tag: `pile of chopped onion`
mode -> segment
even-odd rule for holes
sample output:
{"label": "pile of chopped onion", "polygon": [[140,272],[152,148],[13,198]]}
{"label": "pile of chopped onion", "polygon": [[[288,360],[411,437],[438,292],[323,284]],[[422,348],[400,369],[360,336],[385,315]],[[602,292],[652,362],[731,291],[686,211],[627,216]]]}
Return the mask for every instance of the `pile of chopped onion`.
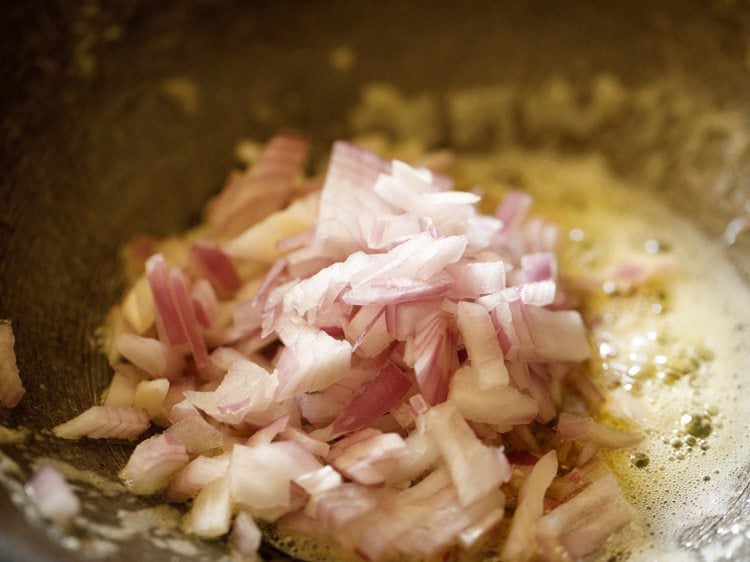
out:
{"label": "pile of chopped onion", "polygon": [[580,558],[598,549],[633,517],[618,485],[599,461],[598,449],[627,446],[639,437],[599,424],[580,400],[575,412],[561,412],[562,397],[573,389],[593,405],[602,397],[581,368],[590,353],[584,322],[558,283],[555,225],[529,215],[532,199],[523,192],[510,191],[492,217],[478,213],[476,194],[454,189],[450,178],[398,161],[390,162],[346,142],[335,143],[324,181],[300,179],[308,144],[300,139],[282,135],[271,140],[247,172],[233,175],[207,211],[207,226],[185,238],[149,243],[154,255],[144,256],[140,240],[141,272],[120,306],[124,325],[114,339],[114,377],[100,404],[54,429],[57,436],[134,439],[154,424],[159,431],[138,444],[120,476],[134,494],[164,493],[170,501],[193,501],[183,529],[200,537],[213,538],[231,534],[231,546],[246,555],[260,545],[259,520],[323,535],[365,559],[377,560],[399,555],[432,558],[455,548],[470,550],[490,535],[505,560]]}

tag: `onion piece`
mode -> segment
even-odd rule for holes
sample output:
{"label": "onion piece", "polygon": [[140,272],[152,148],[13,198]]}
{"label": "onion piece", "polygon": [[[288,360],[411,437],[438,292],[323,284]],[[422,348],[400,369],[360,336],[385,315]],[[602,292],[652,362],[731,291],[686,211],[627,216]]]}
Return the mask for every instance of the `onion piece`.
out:
{"label": "onion piece", "polygon": [[59,524],[65,524],[80,512],[81,508],[80,501],[66,480],[60,472],[49,464],[43,464],[35,470],[34,475],[24,487],[27,495],[37,508],[42,516]]}
{"label": "onion piece", "polygon": [[154,324],[155,316],[154,301],[147,277],[142,274],[129,290],[123,299],[122,304],[122,312],[128,324],[136,334],[142,335]]}
{"label": "onion piece", "polygon": [[254,511],[272,508],[288,509],[291,505],[290,482],[306,473],[318,471],[322,466],[314,457],[297,443],[279,442],[249,447],[237,444],[233,447],[229,475],[232,499],[237,503]]}
{"label": "onion piece", "polygon": [[150,425],[147,414],[143,410],[125,407],[93,406],[71,420],[53,428],[54,434],[59,438],[76,440],[82,437],[99,438],[134,439],[143,433]]}
{"label": "onion piece", "polygon": [[495,213],[497,218],[502,222],[501,233],[506,235],[519,227],[525,219],[533,200],[529,194],[518,190],[510,190],[505,196],[501,204]]}
{"label": "onion piece", "polygon": [[497,453],[479,441],[453,404],[449,402],[434,407],[418,417],[418,424],[436,444],[448,468],[457,491],[460,502],[464,507],[472,503],[510,479],[510,467],[502,452]]}
{"label": "onion piece", "polygon": [[282,400],[301,393],[321,390],[329,386],[342,376],[350,368],[352,348],[348,342],[335,339],[324,332],[309,326],[298,319],[286,318],[279,325],[278,334],[285,347],[282,352],[277,367],[279,384],[276,393],[277,400]]}
{"label": "onion piece", "polygon": [[405,398],[411,387],[412,383],[401,370],[391,363],[381,369],[375,377],[363,384],[352,400],[335,420],[332,427],[334,433],[339,434],[353,432],[372,423],[398,404]]}
{"label": "onion piece", "polygon": [[227,533],[230,528],[232,509],[229,481],[228,477],[219,477],[205,486],[194,499],[191,509],[184,522],[183,529],[187,532],[205,538],[217,538]]}
{"label": "onion piece", "polygon": [[207,422],[201,415],[183,418],[167,428],[166,432],[176,437],[179,442],[183,444],[189,454],[199,454],[214,449],[218,449],[222,447],[224,438],[223,434],[218,429]]}
{"label": "onion piece", "polygon": [[307,472],[294,479],[294,483],[301,487],[307,493],[312,496],[319,494],[336,487],[342,484],[343,480],[340,474],[330,465],[326,465],[314,472]]}
{"label": "onion piece", "polygon": [[353,249],[365,246],[365,241],[372,229],[374,223],[380,217],[393,214],[394,209],[377,195],[371,188],[380,174],[390,172],[391,166],[388,162],[371,152],[342,141],[336,141],[333,146],[324,184],[322,189],[316,231],[316,235],[321,238],[336,241],[341,248],[340,253],[348,254]]}
{"label": "onion piece", "polygon": [[634,512],[624,497],[621,490],[613,476],[605,475],[571,499],[551,511],[538,520],[535,534],[537,543],[541,550],[542,556],[558,557],[563,556],[572,559],[579,559],[601,547],[607,539],[634,519]]}
{"label": "onion piece", "polygon": [[164,401],[169,390],[169,381],[165,379],[159,379],[150,381],[141,381],[137,386],[133,398],[133,407],[145,411],[149,419],[161,425],[167,425],[164,405]]}
{"label": "onion piece", "polygon": [[457,316],[457,323],[467,349],[473,370],[476,374],[480,389],[484,390],[509,384],[509,377],[505,365],[502,350],[498,341],[490,316],[484,307],[478,304],[463,301],[458,303]]}
{"label": "onion piece", "polygon": [[185,369],[184,357],[177,351],[158,340],[131,334],[123,333],[118,336],[114,344],[115,349],[126,359],[147,373],[153,378],[162,377],[173,380],[179,377]]}
{"label": "onion piece", "polygon": [[178,502],[185,501],[193,497],[203,488],[216,479],[227,475],[232,454],[228,452],[214,457],[198,456],[189,463],[174,476],[165,491],[165,495],[169,500]]}
{"label": "onion piece", "polygon": [[136,369],[126,365],[119,365],[115,367],[115,371],[108,387],[104,392],[101,401],[103,406],[122,407],[132,407],[135,391],[138,384],[144,379]]}
{"label": "onion piece", "polygon": [[133,452],[124,468],[120,471],[119,476],[131,493],[139,495],[147,495],[152,494],[164,488],[173,474],[185,466],[189,460],[185,447],[173,435],[163,433],[140,442]]}
{"label": "onion piece", "polygon": [[385,481],[389,473],[397,467],[396,459],[405,451],[406,445],[402,437],[395,433],[379,433],[355,442],[345,447],[336,446],[335,457],[333,451],[329,459],[333,467],[351,480],[362,484],[371,485],[379,484]]}
{"label": "onion piece", "polygon": [[211,328],[219,313],[219,304],[218,299],[210,282],[205,279],[200,279],[194,283],[191,293],[191,301],[196,319],[202,328],[207,329]]}
{"label": "onion piece", "polygon": [[202,335],[200,326],[196,318],[190,299],[189,293],[181,270],[175,268],[170,271],[169,276],[172,288],[172,295],[177,308],[181,323],[196,365],[199,371],[204,369],[209,366],[209,360],[205,342]]}
{"label": "onion piece", "polygon": [[534,536],[536,522],[544,513],[544,499],[546,491],[557,474],[557,459],[556,454],[553,449],[538,460],[522,484],[520,489],[516,508],[510,528],[509,533],[502,550],[502,558],[508,560],[526,560],[533,557],[536,547]]}
{"label": "onion piece", "polygon": [[557,427],[558,434],[565,439],[594,443],[607,448],[621,448],[636,443],[642,439],[641,435],[634,433],[626,432],[611,428],[598,423],[590,417],[582,417],[572,414],[564,413],[559,416]]}
{"label": "onion piece", "polygon": [[473,368],[465,366],[455,372],[451,380],[448,398],[466,420],[476,422],[493,424],[502,433],[509,431],[515,426],[529,423],[535,418],[538,412],[538,406],[536,401],[511,386],[498,386],[490,388],[482,388],[480,379]]}
{"label": "onion piece", "polygon": [[527,305],[522,308],[523,319],[533,340],[535,357],[545,361],[582,361],[588,359],[591,352],[586,336],[584,324],[579,313],[571,310],[551,311],[531,305]]}
{"label": "onion piece", "polygon": [[256,555],[262,540],[262,534],[255,522],[251,514],[247,511],[241,510],[237,515],[232,526],[232,531],[230,537],[230,543],[233,549],[241,555],[246,556],[252,556]]}
{"label": "onion piece", "polygon": [[12,329],[11,322],[7,320],[0,320],[0,406],[11,408],[17,405],[25,393],[25,390],[19,375],[14,348],[15,339]]}
{"label": "onion piece", "polygon": [[292,194],[294,180],[298,174],[307,154],[309,144],[304,139],[288,135],[276,135],[264,146],[262,152],[249,170],[232,178],[208,209],[207,221],[225,235],[236,235],[254,223],[285,205]]}
{"label": "onion piece", "polygon": [[276,376],[270,374],[258,365],[246,360],[237,360],[232,365],[227,374],[217,388],[211,392],[185,391],[185,399],[199,409],[218,421],[231,424],[239,424],[248,413],[265,411],[271,403],[278,383]]}
{"label": "onion piece", "polygon": [[446,399],[451,375],[457,362],[455,347],[455,336],[449,331],[445,318],[441,315],[435,315],[421,326],[411,343],[413,351],[410,355],[414,357],[406,363],[412,363],[420,390],[428,404],[433,405],[439,404]]}
{"label": "onion piece", "polygon": [[301,233],[314,226],[318,209],[319,193],[313,193],[294,201],[286,208],[269,215],[228,242],[223,246],[223,250],[230,256],[235,258],[272,263],[280,257],[281,253],[276,242]]}
{"label": "onion piece", "polygon": [[181,348],[187,345],[187,337],[184,331],[176,303],[174,301],[169,274],[164,258],[161,254],[155,254],[146,261],[146,274],[153,297],[156,321],[160,336],[169,346]]}

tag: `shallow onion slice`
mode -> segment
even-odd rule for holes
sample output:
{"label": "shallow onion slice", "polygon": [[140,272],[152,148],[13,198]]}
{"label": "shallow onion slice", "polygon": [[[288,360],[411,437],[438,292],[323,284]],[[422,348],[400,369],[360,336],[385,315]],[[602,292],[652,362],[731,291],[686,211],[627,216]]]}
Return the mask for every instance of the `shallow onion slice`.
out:
{"label": "shallow onion slice", "polygon": [[406,445],[402,437],[396,433],[378,433],[370,437],[356,442],[344,448],[338,448],[335,457],[331,459],[332,466],[352,481],[368,485],[376,485],[384,482],[387,477],[397,466],[396,459],[405,451]]}
{"label": "shallow onion slice", "polygon": [[155,307],[155,315],[160,337],[171,347],[183,347],[187,345],[187,337],[184,331],[176,303],[172,294],[172,288],[168,270],[164,258],[161,254],[155,254],[146,261],[146,274],[153,298]]}
{"label": "shallow onion slice", "polygon": [[132,407],[135,391],[138,384],[143,379],[140,375],[134,372],[134,368],[126,368],[126,366],[119,365],[115,367],[115,371],[108,387],[103,394],[102,401],[102,406],[125,407]]}
{"label": "shallow onion slice", "polygon": [[417,382],[421,392],[428,404],[435,405],[444,401],[447,397],[451,375],[457,363],[455,337],[449,330],[445,318],[441,315],[436,315],[419,328],[412,342],[413,348],[413,366]]}
{"label": "shallow onion slice", "polygon": [[233,363],[228,372],[219,385],[214,391],[205,392],[195,391],[185,391],[185,398],[196,407],[218,421],[231,424],[239,424],[248,413],[265,411],[272,402],[277,383],[276,377],[270,374],[257,364],[246,360],[238,360]]}
{"label": "shallow onion slice", "polygon": [[306,279],[294,283],[283,296],[283,309],[286,313],[292,311],[301,317],[306,315],[313,316],[322,308],[331,305],[348,285],[351,277],[353,275],[371,262],[371,257],[361,252],[356,252],[347,257],[345,261],[335,263],[321,269]]}
{"label": "shallow onion slice", "polygon": [[559,416],[557,430],[558,434],[565,439],[593,443],[606,448],[621,448],[636,443],[643,438],[640,434],[622,431],[602,425],[590,417],[583,417],[572,414],[564,413]]}
{"label": "shallow onion slice", "polygon": [[230,529],[232,510],[229,481],[228,477],[218,477],[200,490],[194,500],[190,511],[183,525],[183,531],[205,538],[217,538],[227,533]]}
{"label": "shallow onion slice", "polygon": [[185,361],[182,354],[158,340],[127,333],[123,333],[118,336],[114,344],[116,350],[126,359],[147,373],[153,378],[162,377],[173,381],[180,376],[185,368]]}
{"label": "shallow onion slice", "polygon": [[170,271],[169,276],[172,287],[172,294],[179,314],[183,329],[185,334],[197,368],[201,371],[210,365],[205,342],[202,335],[200,326],[196,318],[192,305],[186,282],[181,270],[176,267]]}
{"label": "shallow onion slice", "polygon": [[329,386],[346,373],[351,364],[352,347],[348,342],[336,339],[322,331],[308,325],[298,319],[287,317],[279,322],[278,335],[285,346],[281,354],[277,367],[279,385],[276,394],[277,401],[289,398],[301,393],[321,390]]}
{"label": "shallow onion slice", "polygon": [[236,503],[255,511],[272,508],[281,508],[279,515],[291,510],[290,482],[306,473],[317,471],[323,466],[313,455],[296,443],[288,442],[277,442],[250,447],[238,445],[233,446],[229,474],[232,498]]}
{"label": "shallow onion slice", "polygon": [[239,233],[254,223],[285,205],[290,197],[294,188],[293,182],[300,170],[308,151],[308,142],[301,138],[289,135],[277,135],[268,142],[255,162],[246,173],[233,176],[209,208],[207,216],[208,222],[224,234],[232,236]]}
{"label": "shallow onion slice", "polygon": [[182,468],[190,461],[185,448],[175,437],[167,433],[163,433],[140,442],[133,452],[124,468],[120,471],[119,476],[132,493],[140,495],[149,495],[161,490],[166,486],[173,474]]}
{"label": "shallow onion slice", "polygon": [[346,253],[350,253],[351,249],[365,246],[365,241],[377,219],[394,213],[393,207],[381,199],[371,188],[380,174],[390,172],[391,164],[373,153],[343,141],[336,141],[333,146],[324,184],[322,188],[316,232],[318,237],[342,242],[341,248]]}
{"label": "shallow onion slice", "polygon": [[128,324],[136,334],[144,334],[153,324],[155,319],[154,302],[152,294],[147,277],[145,275],[141,275],[124,297],[122,303],[122,312]]}
{"label": "shallow onion slice", "polygon": [[601,547],[607,539],[634,519],[634,511],[625,499],[617,482],[613,476],[607,474],[587,487],[580,493],[551,511],[538,520],[537,528],[535,534],[537,543],[543,555],[553,559],[568,557],[564,559],[579,559]]}
{"label": "shallow onion slice", "polygon": [[485,445],[478,439],[452,403],[448,402],[431,408],[418,418],[418,423],[436,444],[448,468],[462,506],[466,506],[472,503],[510,479],[510,467],[503,453],[496,451]]}
{"label": "shallow onion slice", "polygon": [[550,252],[539,252],[535,253],[525,254],[521,259],[521,267],[524,273],[526,282],[553,281],[557,280],[557,260],[554,254]]}
{"label": "shallow onion slice", "polygon": [[171,434],[184,445],[188,453],[193,454],[199,454],[209,450],[221,448],[223,444],[224,437],[221,431],[207,422],[201,415],[183,418],[167,428],[167,432]]}
{"label": "shallow onion slice", "polygon": [[310,495],[316,495],[341,485],[344,482],[341,476],[331,465],[326,465],[315,472],[308,472],[294,479],[294,483],[301,487],[304,491]]}
{"label": "shallow onion slice", "polygon": [[367,239],[367,244],[369,248],[382,250],[401,243],[419,234],[423,230],[421,222],[419,218],[413,214],[406,214],[392,215],[377,218],[374,223]]}
{"label": "shallow onion slice", "polygon": [[332,429],[335,434],[349,433],[371,424],[401,402],[406,396],[412,385],[411,380],[405,375],[403,371],[391,363],[387,363],[374,378],[364,383],[352,400],[335,420]]}
{"label": "shallow onion slice", "polygon": [[215,457],[198,456],[177,473],[171,480],[165,492],[166,497],[170,500],[179,502],[188,500],[193,497],[204,487],[214,480],[227,475],[232,454],[228,452]]}
{"label": "shallow onion slice", "polygon": [[149,419],[161,425],[166,425],[167,421],[165,413],[164,402],[169,390],[169,381],[165,379],[157,379],[149,381],[142,381],[137,384],[133,398],[133,407],[145,411]]}
{"label": "shallow onion slice", "polygon": [[272,263],[282,255],[277,242],[311,230],[315,223],[315,219],[318,211],[319,193],[313,193],[297,199],[284,209],[277,211],[250,227],[224,245],[223,249],[229,255],[236,258]]}
{"label": "shallow onion slice", "polygon": [[80,512],[81,506],[79,500],[64,477],[55,468],[48,464],[43,464],[36,469],[30,481],[26,484],[25,489],[27,495],[37,508],[42,516],[59,524],[65,524]]}
{"label": "shallow onion slice", "polygon": [[446,271],[452,277],[454,281],[450,296],[457,299],[470,299],[497,292],[505,288],[506,281],[505,266],[502,261],[494,261],[490,262],[459,263],[447,267]]}
{"label": "shallow onion slice", "polygon": [[472,367],[477,376],[477,381],[482,389],[489,389],[495,387],[507,385],[509,381],[508,373],[504,363],[504,357],[489,314],[482,305],[461,300],[458,304],[457,313],[457,323],[470,359]]}
{"label": "shallow onion slice", "polygon": [[502,222],[501,233],[507,234],[518,228],[524,221],[533,201],[531,196],[523,191],[515,190],[510,190],[505,196],[501,204],[495,213],[497,218]]}
{"label": "shallow onion slice", "polygon": [[236,516],[232,526],[232,531],[230,537],[230,543],[233,549],[241,555],[248,556],[254,556],[259,548],[262,540],[262,534],[255,522],[251,514],[245,510],[241,510]]}
{"label": "shallow onion slice", "polygon": [[270,443],[283,431],[288,427],[290,420],[290,414],[286,414],[279,417],[264,427],[258,430],[250,437],[246,440],[245,445],[252,447],[253,446]]}
{"label": "shallow onion slice", "polygon": [[479,378],[472,367],[463,366],[453,376],[450,384],[449,399],[465,419],[476,422],[493,424],[500,433],[510,431],[514,426],[527,424],[535,418],[538,412],[538,407],[536,401],[509,385],[490,388],[482,388]]}
{"label": "shallow onion slice", "polygon": [[369,305],[373,304],[382,305],[395,304],[444,296],[449,292],[453,282],[452,278],[443,271],[426,280],[409,277],[389,277],[377,278],[365,284],[349,290],[344,293],[342,298],[345,303],[353,305]]}
{"label": "shallow onion slice", "polygon": [[18,404],[25,393],[19,374],[14,348],[15,340],[10,321],[6,320],[0,320],[0,406],[11,408]]}
{"label": "shallow onion slice", "polygon": [[546,361],[571,361],[576,362],[588,359],[590,355],[590,351],[582,318],[577,311],[570,310],[552,311],[532,305],[524,305],[522,309],[523,320],[533,341],[534,355],[538,359]]}
{"label": "shallow onion slice", "polygon": [[426,435],[424,431],[416,430],[409,434],[404,440],[406,447],[396,459],[396,465],[386,478],[386,484],[398,485],[412,481],[427,471],[435,465],[440,457],[440,451],[435,442]]}
{"label": "shallow onion slice", "polygon": [[213,324],[217,318],[219,313],[219,304],[218,299],[210,282],[205,279],[200,279],[194,283],[191,293],[191,301],[196,318],[201,327],[208,330]]}
{"label": "shallow onion slice", "polygon": [[71,420],[52,428],[57,437],[76,440],[82,437],[99,438],[134,439],[142,434],[151,425],[145,410],[125,407],[93,406]]}
{"label": "shallow onion slice", "polygon": [[508,536],[503,547],[502,558],[508,560],[525,560],[533,557],[536,547],[534,536],[536,522],[544,513],[544,500],[546,491],[556,476],[558,463],[554,449],[538,460],[524,481],[519,491],[518,500]]}

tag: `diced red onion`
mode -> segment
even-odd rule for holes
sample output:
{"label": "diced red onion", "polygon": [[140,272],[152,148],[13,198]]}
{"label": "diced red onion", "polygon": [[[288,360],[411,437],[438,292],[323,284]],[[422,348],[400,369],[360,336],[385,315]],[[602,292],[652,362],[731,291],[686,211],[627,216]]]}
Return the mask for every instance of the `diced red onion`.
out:
{"label": "diced red onion", "polygon": [[202,488],[195,498],[190,511],[186,519],[184,527],[190,533],[205,538],[217,538],[227,533],[230,527],[232,510],[229,481],[228,477],[219,477]]}
{"label": "diced red onion", "polygon": [[116,350],[129,361],[153,377],[163,377],[173,381],[181,375],[185,367],[184,357],[177,351],[158,340],[131,334],[124,333],[119,335],[114,344]]}
{"label": "diced red onion", "polygon": [[251,515],[248,511],[241,510],[235,518],[230,537],[230,543],[233,549],[244,556],[255,556],[261,544],[262,534]]}
{"label": "diced red onion", "polygon": [[200,279],[194,283],[191,294],[191,301],[196,319],[203,329],[207,329],[211,327],[218,316],[219,306],[217,297],[211,284],[205,279]]}
{"label": "diced red onion", "polygon": [[193,454],[199,454],[209,450],[221,448],[223,443],[223,435],[218,429],[210,424],[199,415],[188,417],[176,422],[167,429],[167,433],[172,434],[180,442],[184,445],[188,453]]}
{"label": "diced red onion", "polygon": [[164,488],[173,474],[185,466],[189,460],[185,447],[172,435],[164,433],[140,442],[131,455],[126,465],[119,473],[121,479],[132,493],[142,495],[152,494]]}
{"label": "diced red onion", "polygon": [[30,481],[26,484],[25,489],[27,495],[37,508],[42,516],[59,524],[65,524],[81,511],[80,501],[66,480],[60,472],[49,464],[43,464],[36,469]]}
{"label": "diced red onion", "polygon": [[317,329],[313,328],[298,320],[290,318],[281,323],[278,329],[278,334],[285,347],[282,353],[277,367],[279,383],[276,399],[285,399],[300,393],[321,390],[329,386],[344,374],[351,364],[351,345],[345,341],[338,340]]}
{"label": "diced red onion", "polygon": [[228,235],[234,235],[286,204],[291,195],[294,181],[307,154],[308,144],[304,139],[287,135],[278,135],[270,140],[264,147],[260,155],[248,171],[233,178],[222,191],[210,207],[208,213],[208,222],[220,231]]}
{"label": "diced red onion", "polygon": [[285,442],[264,444],[251,447],[235,445],[232,451],[232,456],[229,472],[232,499],[239,504],[252,509],[277,508],[287,508],[291,505],[290,482],[306,473],[319,470],[322,466],[313,455],[296,443]]}
{"label": "diced red onion", "polygon": [[499,432],[505,432],[511,430],[514,426],[529,423],[535,418],[538,412],[537,403],[533,399],[510,386],[497,386],[490,388],[483,388],[478,376],[473,368],[462,367],[452,377],[450,386],[449,399],[465,419],[477,422],[493,424]]}
{"label": "diced red onion", "polygon": [[155,308],[157,325],[161,336],[168,345],[174,347],[185,346],[188,340],[181,323],[179,312],[172,293],[172,288],[167,267],[162,254],[156,254],[148,259],[146,263],[146,271],[149,285],[153,296]]}
{"label": "diced red onion", "polygon": [[635,518],[633,510],[624,498],[620,488],[613,476],[606,475],[590,485],[577,495],[539,519],[535,536],[543,555],[566,556],[572,559],[580,559],[602,546],[606,539],[626,525]]}
{"label": "diced red onion", "polygon": [[481,389],[485,389],[507,385],[509,381],[508,373],[504,361],[504,357],[491,318],[485,308],[479,304],[463,301],[458,303],[457,316],[457,323],[467,350],[472,367],[477,376],[477,380]]}
{"label": "diced red onion", "polygon": [[462,506],[467,506],[498,487],[502,483],[510,479],[509,465],[500,461],[498,455],[479,441],[453,404],[449,402],[432,408],[418,418],[418,423],[422,424],[431,439],[435,442],[449,470]]}
{"label": "diced red onion", "polygon": [[216,457],[198,456],[178,472],[171,481],[165,491],[166,497],[172,501],[184,501],[193,497],[204,487],[214,480],[228,474],[231,453],[225,453]]}
{"label": "diced red onion", "polygon": [[509,560],[526,560],[535,554],[536,546],[534,538],[535,524],[544,513],[544,499],[546,491],[556,476],[558,463],[554,449],[538,460],[521,486],[515,511],[508,535],[505,542],[502,553],[502,558]]}
{"label": "diced red onion", "polygon": [[412,386],[411,380],[398,368],[390,363],[381,369],[377,376],[363,384],[358,392],[333,423],[333,432],[338,433],[347,433],[357,430],[370,424],[386,413],[404,399]]}
{"label": "diced red onion", "polygon": [[57,437],[68,439],[78,439],[82,437],[99,438],[134,439],[143,433],[150,425],[149,419],[143,410],[125,407],[93,406],[76,417],[69,421],[54,427],[53,431]]}
{"label": "diced red onion", "polygon": [[568,439],[587,442],[591,442],[604,447],[611,448],[621,448],[636,443],[642,439],[641,435],[610,428],[599,423],[589,417],[582,417],[572,414],[564,413],[559,416],[557,427],[557,431],[563,439]]}
{"label": "diced red onion", "polygon": [[249,412],[258,412],[267,409],[271,402],[278,383],[276,377],[270,374],[256,364],[246,360],[237,360],[230,368],[227,374],[215,390],[208,392],[189,391],[185,392],[185,398],[196,407],[218,421],[233,424],[239,424]]}

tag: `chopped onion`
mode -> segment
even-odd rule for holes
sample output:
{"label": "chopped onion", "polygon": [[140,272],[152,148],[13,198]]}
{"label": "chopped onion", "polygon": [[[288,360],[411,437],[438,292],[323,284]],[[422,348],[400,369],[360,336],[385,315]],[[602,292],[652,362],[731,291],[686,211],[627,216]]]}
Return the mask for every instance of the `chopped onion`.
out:
{"label": "chopped onion", "polygon": [[246,511],[241,510],[235,518],[232,528],[232,532],[230,538],[230,543],[234,550],[245,556],[254,556],[259,549],[262,538],[262,534],[255,522],[251,514]]}
{"label": "chopped onion", "polygon": [[144,410],[126,407],[94,406],[69,421],[54,427],[53,431],[57,437],[76,440],[81,437],[100,438],[134,439],[142,434],[150,425],[148,417]]}
{"label": "chopped onion", "polygon": [[544,498],[547,489],[556,475],[558,466],[556,454],[554,450],[548,453],[538,460],[520,487],[518,500],[508,536],[503,547],[502,558],[508,560],[526,560],[533,557],[536,549],[534,538],[535,526],[536,522],[544,513]]}
{"label": "chopped onion", "polygon": [[187,532],[205,538],[215,538],[226,534],[230,528],[232,509],[229,481],[227,477],[219,477],[208,484],[198,493],[193,502],[192,507],[187,517],[184,527]]}
{"label": "chopped onion", "polygon": [[463,418],[450,402],[432,408],[418,418],[419,422],[439,449],[444,461],[448,467],[462,506],[467,506],[497,487],[502,483],[510,479],[510,468],[502,453],[497,454],[479,441]]}
{"label": "chopped onion", "polygon": [[124,333],[115,340],[114,346],[123,357],[153,377],[163,377],[170,380],[174,380],[181,375],[185,367],[184,357],[174,349],[155,339]]}
{"label": "chopped onion", "polygon": [[65,524],[81,511],[80,501],[73,491],[64,477],[55,468],[48,464],[41,464],[36,470],[30,481],[26,484],[25,489],[27,495],[37,508],[42,516],[59,524]]}
{"label": "chopped onion", "polygon": [[609,448],[621,448],[636,443],[642,439],[641,435],[610,428],[598,423],[590,417],[582,417],[572,414],[564,413],[559,416],[557,428],[558,434],[565,439],[594,443],[601,446]]}
{"label": "chopped onion", "polygon": [[143,441],[136,447],[125,466],[119,473],[121,479],[132,493],[142,495],[152,494],[164,488],[173,474],[186,465],[189,460],[185,447],[173,436],[166,432]]}

